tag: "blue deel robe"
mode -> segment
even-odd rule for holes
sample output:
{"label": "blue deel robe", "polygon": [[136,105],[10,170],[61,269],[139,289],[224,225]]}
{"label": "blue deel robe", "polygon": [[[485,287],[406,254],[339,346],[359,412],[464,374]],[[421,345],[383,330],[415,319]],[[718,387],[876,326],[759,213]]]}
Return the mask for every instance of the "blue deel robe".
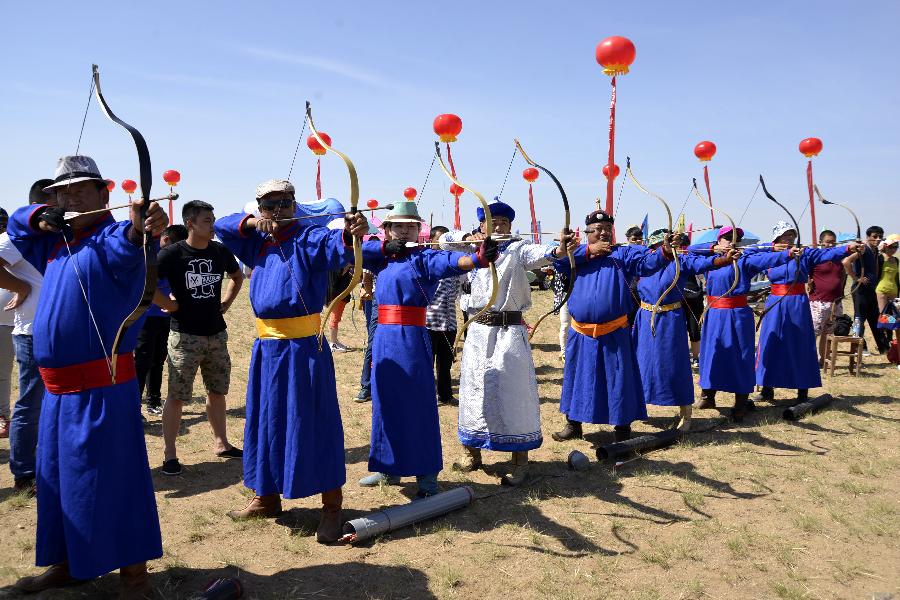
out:
{"label": "blue deel robe", "polygon": [[[246,415],[244,439],[244,484],[258,495],[281,494],[286,498],[300,498],[341,487],[346,481],[343,431],[337,396],[334,362],[328,344],[320,348],[314,335],[296,339],[256,339],[253,345],[246,397]],[[343,245],[343,230],[332,230],[319,226],[302,226],[296,223],[278,233],[277,241],[254,229],[242,232],[241,225],[250,215],[239,213],[216,220],[215,233],[240,261],[253,269],[250,281],[250,301],[255,316],[264,319],[282,319],[321,313],[326,297],[329,271],[338,270],[353,260],[352,247]]]}
{"label": "blue deel robe", "polygon": [[[158,558],[162,555],[160,527],[144,437],[137,378],[117,384],[61,395],[44,392],[39,424],[36,477],[37,494],[36,565],[45,567],[68,560],[71,576],[88,580],[124,566]],[[109,213],[88,228],[79,231],[70,243],[71,258],[60,235],[31,229],[29,221],[37,206],[26,206],[11,215],[8,234],[25,259],[45,276],[34,319],[34,357],[39,367],[58,368],[106,358],[121,323],[138,304],[144,285],[144,256],[142,248],[126,239],[131,222],[115,222]],[[116,351],[120,354],[133,352],[143,320],[131,325]],[[96,319],[96,330],[90,312]]]}
{"label": "blue deel robe", "polygon": [[[693,404],[694,398],[693,376],[690,365],[689,347],[683,312],[684,308],[680,306],[673,310],[657,313],[655,322],[656,334],[651,333],[651,312],[643,309],[638,310],[632,330],[632,339],[635,347],[645,401],[649,404],[665,406],[683,406]],[[689,277],[706,272],[713,268],[714,256],[698,256],[690,254],[683,254],[678,257],[681,267],[678,284],[662,301],[662,305],[674,303],[681,304],[685,282]],[[652,305],[671,284],[675,273],[675,265],[673,261],[663,269],[650,276],[640,278],[637,288],[639,296],[642,301]]]}
{"label": "blue deel robe", "polygon": [[[700,388],[743,394],[751,393],[754,385],[753,366],[755,343],[755,320],[753,310],[748,306],[728,309],[712,307],[707,312],[701,327],[700,368]],[[765,269],[783,264],[790,259],[788,251],[779,252],[763,251],[743,255],[737,262],[740,275],[739,282],[729,296],[746,295],[749,291],[752,278]],[[710,271],[706,275],[706,295],[716,297],[724,294],[734,281],[734,266],[730,264]],[[699,251],[708,256],[708,244],[701,249],[694,246],[688,248],[691,252]]]}
{"label": "blue deel robe", "polygon": [[[428,330],[424,327],[409,325],[389,325],[378,323],[372,345],[372,419],[369,470],[393,476],[413,476],[437,473],[442,470],[442,451],[433,366],[433,353]],[[365,268],[377,275],[375,298],[380,308],[390,305],[428,307],[441,278],[458,276],[464,272],[456,266],[465,253],[428,249],[414,250],[401,259],[389,259],[382,253],[382,243],[375,240],[363,243]]]}
{"label": "blue deel robe", "polygon": [[[807,389],[821,386],[821,377],[818,363],[817,346],[812,320],[808,296],[804,293],[799,295],[781,296],[769,295],[766,301],[766,308],[775,307],[762,318],[756,361],[756,384],[764,386],[783,388]],[[815,265],[830,261],[838,262],[846,256],[846,247],[827,248],[805,248],[799,259],[799,275],[797,261],[793,260],[783,265],[769,269],[768,276],[771,284],[806,284]]]}
{"label": "blue deel robe", "polygon": [[[646,419],[647,415],[634,346],[628,328],[620,328],[598,338],[594,338],[572,331],[568,337],[560,409],[570,420],[598,424],[627,425],[636,420]],[[587,245],[581,245],[574,253],[577,269],[577,274],[568,307],[571,318],[580,323],[605,323],[626,315],[634,304],[628,285],[628,277],[648,277],[666,266],[669,261],[658,251],[651,251],[642,246],[618,246],[608,256],[588,258],[586,254]],[[555,262],[557,268],[569,274],[569,262],[561,259]]]}

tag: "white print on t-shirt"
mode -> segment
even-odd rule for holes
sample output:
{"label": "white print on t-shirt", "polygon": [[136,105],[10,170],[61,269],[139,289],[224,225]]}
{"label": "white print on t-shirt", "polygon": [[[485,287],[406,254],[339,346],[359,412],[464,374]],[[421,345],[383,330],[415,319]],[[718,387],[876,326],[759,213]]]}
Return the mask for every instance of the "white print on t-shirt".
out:
{"label": "white print on t-shirt", "polygon": [[186,286],[191,292],[192,297],[198,299],[209,298],[215,295],[213,285],[222,280],[222,274],[218,273],[212,273],[212,260],[206,259],[191,259],[188,264],[190,270],[185,272],[186,282]]}

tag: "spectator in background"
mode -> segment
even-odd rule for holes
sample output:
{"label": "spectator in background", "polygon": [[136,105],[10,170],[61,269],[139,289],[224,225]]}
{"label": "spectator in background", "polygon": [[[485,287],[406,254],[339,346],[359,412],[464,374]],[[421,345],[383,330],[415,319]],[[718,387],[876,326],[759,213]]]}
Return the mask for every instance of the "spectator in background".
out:
{"label": "spectator in background", "polygon": [[[9,437],[10,421],[10,402],[12,369],[14,357],[12,334],[14,323],[14,313],[9,309],[15,295],[11,290],[0,288],[0,439]],[[0,235],[6,232],[9,216],[5,209],[0,208]]]}
{"label": "spectator in background", "polygon": [[[627,281],[631,299],[631,303],[627,315],[629,326],[633,326],[636,314],[639,307],[639,300],[637,288],[639,277],[630,277]],[[638,225],[632,225],[626,231],[626,239],[628,245],[644,245],[643,231]]]}
{"label": "spectator in background", "polygon": [[[162,474],[177,475],[182,472],[175,445],[179,430],[184,402],[192,397],[194,379],[197,371],[201,371],[207,394],[206,411],[214,439],[214,453],[221,458],[242,458],[243,452],[228,442],[226,430],[226,396],[229,390],[231,362],[227,346],[228,337],[224,317],[243,284],[243,275],[232,252],[215,239],[213,206],[195,199],[182,207],[182,219],[188,230],[188,239],[170,245],[159,253],[159,276],[168,280],[174,301],[160,295],[155,298],[171,316],[171,330],[168,342],[168,393],[163,412],[163,432],[165,451]],[[231,284],[223,299],[223,272],[231,279]]]}
{"label": "spectator in background", "polygon": [[[699,358],[701,334],[701,328],[699,320],[704,310],[704,290],[697,275],[689,273],[686,277],[681,301],[689,338],[691,358],[690,360],[691,368],[695,371],[699,370]],[[682,233],[680,243],[682,248],[687,248],[690,244],[690,239],[687,235]]]}
{"label": "spectator in background", "polygon": [[[440,280],[426,310],[426,327],[430,337],[434,358],[434,365],[436,373],[437,399],[439,404],[447,404],[458,405],[458,401],[453,397],[451,373],[451,369],[455,356],[454,343],[457,331],[457,324],[455,308],[463,277],[452,277]],[[431,229],[429,242],[437,243],[441,235],[450,231],[446,226],[436,226]]]}
{"label": "spectator in background", "polygon": [[370,270],[364,270],[361,285],[360,299],[365,317],[367,333],[367,339],[364,351],[363,363],[360,380],[360,390],[354,402],[363,403],[371,401],[371,373],[372,351],[371,346],[377,325],[377,302],[374,296],[374,290],[376,277]]}
{"label": "spectator in background", "polygon": [[[33,354],[32,327],[43,275],[25,259],[5,231],[0,237],[0,287],[14,292],[14,298],[5,306],[14,309],[14,323],[12,338],[18,369],[18,398],[12,411],[9,434],[10,440],[10,457],[9,464],[14,480],[15,489],[33,495],[35,490],[36,458],[38,427],[45,387]],[[55,195],[43,191],[45,187],[52,185],[54,180],[42,179],[33,184],[29,193],[29,203],[56,206]]]}
{"label": "spectator in background", "polygon": [[[163,311],[158,304],[154,303],[147,312],[145,322],[138,336],[135,352],[135,363],[141,398],[147,388],[146,410],[148,414],[162,415],[161,389],[163,366],[167,356],[167,345],[170,328],[170,315]],[[161,233],[160,250],[173,243],[186,240],[188,236],[187,228],[183,225],[178,224],[169,226]],[[169,299],[170,287],[166,278],[159,278],[156,293],[164,298],[163,302]]]}
{"label": "spectator in background", "polygon": [[[567,273],[557,269],[554,265],[550,265],[550,269],[553,275],[551,285],[553,292],[553,306],[558,305],[568,290],[569,282],[569,277]],[[557,313],[560,319],[559,336],[560,351],[559,352],[559,360],[564,363],[566,356],[566,347],[568,336],[568,331],[571,321],[567,303],[561,305]]]}
{"label": "spectator in background", "polygon": [[[879,353],[886,352],[889,344],[885,340],[882,330],[877,328],[877,324],[879,312],[875,289],[880,277],[878,255],[878,246],[884,235],[884,229],[877,225],[869,227],[866,231],[866,243],[863,253],[854,253],[846,257],[843,261],[845,271],[854,283],[853,299],[854,309],[854,321],[859,323],[858,335],[863,338],[865,324],[868,323]],[[867,344],[864,340],[864,354],[868,354]]]}
{"label": "spectator in background", "polygon": [[[841,302],[846,280],[843,264],[829,261],[815,265],[811,272],[808,288],[814,331],[819,340],[818,345],[819,363],[822,367],[827,348],[826,343],[828,334],[832,333],[834,329],[834,319],[844,313]],[[825,248],[835,247],[837,239],[835,233],[830,230],[823,230],[819,237],[819,246]]]}
{"label": "spectator in background", "polygon": [[[878,258],[878,266],[879,278],[876,287],[876,296],[878,304],[879,313],[883,312],[887,305],[896,299],[900,290],[900,269],[898,269],[898,259],[895,255],[900,244],[900,236],[893,234],[879,244],[879,248],[881,253]],[[890,330],[882,330],[885,344],[889,346],[891,334]],[[898,341],[900,341],[900,329],[895,330]]]}
{"label": "spectator in background", "polygon": [[[336,304],[329,316],[328,340],[330,345],[331,351],[341,353],[346,352],[350,349],[339,341],[339,325],[342,319],[343,312],[350,300],[348,296]],[[348,287],[353,275],[353,269],[352,265],[347,265],[340,270],[330,274],[329,279],[329,291],[326,303],[326,307],[344,290]]]}

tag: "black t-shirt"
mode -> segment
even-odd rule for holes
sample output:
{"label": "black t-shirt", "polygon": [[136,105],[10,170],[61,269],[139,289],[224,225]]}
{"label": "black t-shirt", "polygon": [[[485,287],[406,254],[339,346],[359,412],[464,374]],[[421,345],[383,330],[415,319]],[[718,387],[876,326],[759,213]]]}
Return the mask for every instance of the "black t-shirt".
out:
{"label": "black t-shirt", "polygon": [[171,315],[171,330],[192,335],[212,336],[226,329],[226,324],[221,311],[221,292],[224,273],[233,273],[239,270],[239,266],[233,254],[221,242],[211,241],[206,249],[193,248],[185,240],[166,247],[158,253],[158,274],[160,278],[166,278],[170,284],[172,293],[179,305],[179,310]]}

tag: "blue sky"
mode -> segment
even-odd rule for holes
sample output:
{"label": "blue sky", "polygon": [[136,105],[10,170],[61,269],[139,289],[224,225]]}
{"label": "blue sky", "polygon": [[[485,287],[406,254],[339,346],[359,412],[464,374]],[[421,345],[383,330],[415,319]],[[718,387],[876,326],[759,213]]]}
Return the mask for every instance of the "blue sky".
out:
{"label": "blue sky", "polygon": [[[460,180],[490,197],[499,192],[517,136],[533,158],[555,172],[568,190],[574,222],[580,222],[606,188],[600,169],[605,162],[610,85],[594,58],[595,44],[609,35],[627,35],[638,48],[632,72],[618,81],[617,164],[630,154],[637,178],[679,210],[702,169],[691,150],[702,139],[714,140],[719,150],[710,167],[714,203],[739,219],[763,172],[771,191],[799,217],[806,202],[805,160],[796,147],[805,136],[821,137],[825,150],[814,162],[816,181],[830,199],[853,205],[865,226],[878,222],[889,232],[900,232],[898,169],[900,130],[896,34],[900,5],[895,2],[826,2],[494,2],[214,2],[7,3],[1,28],[4,179],[0,180],[3,207],[22,205],[33,180],[51,175],[57,156],[74,152],[89,87],[91,62],[100,64],[104,92],[112,108],[146,135],[153,162],[155,195],[165,191],[161,173],[171,167],[182,172],[181,197],[211,201],[221,216],[241,208],[261,180],[287,175],[302,120],[305,99],[312,99],[317,126],[357,163],[364,200],[396,201],[408,185],[420,190],[433,154],[432,119],[448,111],[463,117],[463,133],[452,149]],[[137,176],[137,160],[129,137],[91,104],[81,151],[97,158],[104,175],[117,181]],[[621,230],[649,213],[651,227],[663,226],[663,209],[626,182],[616,217]],[[420,211],[437,224],[453,221],[447,180],[436,168],[421,198]],[[543,176],[535,185],[538,216],[546,231],[562,225],[561,203],[551,183]],[[528,230],[527,186],[520,176],[526,164],[517,157],[503,196],[519,211],[518,228]],[[762,236],[783,213],[758,192],[741,224]],[[346,200],[347,176],[341,160],[329,154],[322,164],[324,195]],[[315,159],[303,146],[292,175],[301,198],[314,198]],[[816,205],[818,225],[851,231],[851,218],[841,209]],[[686,219],[707,227],[710,215],[695,198],[687,198]],[[476,199],[462,196],[463,224],[473,222]],[[800,223],[804,242],[809,240],[808,210]],[[113,201],[126,199],[118,187]]]}

